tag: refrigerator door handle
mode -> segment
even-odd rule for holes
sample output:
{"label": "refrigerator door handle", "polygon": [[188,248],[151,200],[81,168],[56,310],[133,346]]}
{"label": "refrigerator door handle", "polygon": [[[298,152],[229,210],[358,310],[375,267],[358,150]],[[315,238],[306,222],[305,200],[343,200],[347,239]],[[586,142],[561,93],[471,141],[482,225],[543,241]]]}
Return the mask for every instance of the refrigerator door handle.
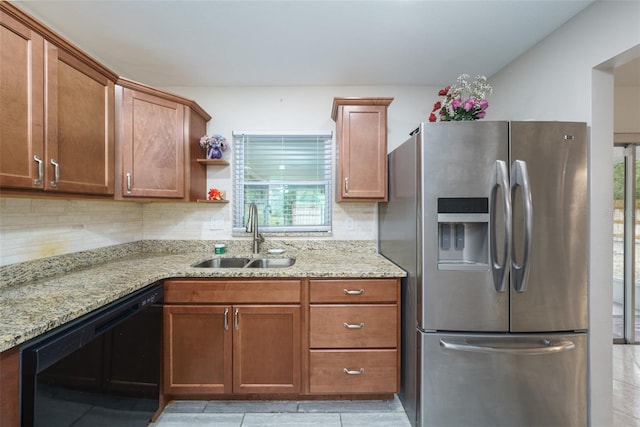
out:
{"label": "refrigerator door handle", "polygon": [[[498,160],[495,164],[495,169],[490,196],[490,243],[490,260],[495,290],[503,293],[506,289],[506,284],[508,279],[507,268],[509,264],[509,260],[511,245],[511,200],[508,189],[509,188],[507,166],[504,161]],[[496,215],[497,193],[500,189],[503,197],[504,237],[504,241],[502,249],[502,263],[499,263],[498,255],[496,225]]]}
{"label": "refrigerator door handle", "polygon": [[440,346],[446,349],[458,351],[488,353],[499,353],[515,355],[539,355],[557,353],[574,349],[576,345],[571,341],[564,341],[554,342],[547,340],[543,340],[539,343],[532,343],[516,345],[512,343],[506,343],[502,344],[494,343],[475,343],[471,344],[464,342],[454,342],[441,339]]}
{"label": "refrigerator door handle", "polygon": [[533,221],[532,202],[530,184],[526,162],[521,160],[515,160],[512,165],[511,175],[512,179],[511,188],[511,197],[512,203],[515,199],[515,195],[518,185],[522,188],[523,215],[524,235],[524,248],[522,260],[520,264],[517,263],[515,252],[515,245],[512,246],[511,259],[511,270],[513,278],[513,287],[516,292],[525,292],[527,287],[528,279],[530,268],[530,258],[532,239],[532,225]]}

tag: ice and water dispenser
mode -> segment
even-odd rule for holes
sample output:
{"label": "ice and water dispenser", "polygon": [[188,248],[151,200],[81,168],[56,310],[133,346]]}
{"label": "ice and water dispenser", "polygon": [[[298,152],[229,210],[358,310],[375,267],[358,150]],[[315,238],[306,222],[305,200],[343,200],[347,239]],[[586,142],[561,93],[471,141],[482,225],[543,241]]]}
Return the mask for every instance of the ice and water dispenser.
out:
{"label": "ice and water dispenser", "polygon": [[488,198],[438,198],[437,208],[438,212],[438,270],[489,270],[488,252],[489,226],[489,203]]}

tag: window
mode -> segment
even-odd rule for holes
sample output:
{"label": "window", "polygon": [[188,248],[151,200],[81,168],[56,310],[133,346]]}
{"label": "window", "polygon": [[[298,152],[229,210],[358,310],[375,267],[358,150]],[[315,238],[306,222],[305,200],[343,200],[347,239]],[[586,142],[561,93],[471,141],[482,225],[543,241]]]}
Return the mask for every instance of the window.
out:
{"label": "window", "polygon": [[330,132],[319,134],[276,134],[241,132],[234,132],[234,192],[233,225],[234,231],[244,231],[249,207],[251,203],[255,203],[258,209],[259,227],[262,232],[290,232],[331,231],[332,196],[331,183],[332,179],[331,156],[332,136]]}

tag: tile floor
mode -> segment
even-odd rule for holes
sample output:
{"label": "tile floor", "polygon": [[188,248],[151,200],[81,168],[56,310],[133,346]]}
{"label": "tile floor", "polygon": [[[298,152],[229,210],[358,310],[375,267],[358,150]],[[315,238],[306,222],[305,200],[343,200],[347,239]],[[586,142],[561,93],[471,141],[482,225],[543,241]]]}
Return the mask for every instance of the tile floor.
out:
{"label": "tile floor", "polygon": [[614,427],[640,427],[640,345],[613,345],[613,411]]}
{"label": "tile floor", "polygon": [[398,398],[390,401],[269,401],[259,402],[237,401],[174,401],[169,404],[153,426],[158,427],[198,427],[202,426],[229,427],[305,427],[309,426],[320,427],[411,427]]}
{"label": "tile floor", "polygon": [[[154,427],[202,427],[206,426],[227,427],[284,427],[288,426],[303,427],[310,426],[321,427],[411,427],[398,398],[392,401],[270,401],[266,402],[214,401],[179,401],[170,403],[155,423],[150,425]],[[640,427],[640,345],[613,345],[613,412],[614,427]]]}

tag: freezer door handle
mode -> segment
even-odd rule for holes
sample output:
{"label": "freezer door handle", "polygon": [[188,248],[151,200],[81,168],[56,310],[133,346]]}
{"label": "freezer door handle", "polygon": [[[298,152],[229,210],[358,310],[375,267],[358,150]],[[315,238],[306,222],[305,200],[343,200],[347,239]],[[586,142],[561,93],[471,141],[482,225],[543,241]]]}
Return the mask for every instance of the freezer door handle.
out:
{"label": "freezer door handle", "polygon": [[524,343],[513,343],[507,342],[503,343],[491,342],[484,343],[480,342],[469,343],[465,342],[458,342],[441,339],[440,346],[446,349],[459,351],[487,353],[499,353],[515,355],[540,355],[563,352],[574,349],[576,345],[571,341],[563,341],[553,342],[549,340],[542,340],[538,342]]}
{"label": "freezer door handle", "polygon": [[[509,188],[507,166],[505,162],[498,160],[495,164],[495,169],[490,196],[490,228],[491,232],[490,241],[490,260],[495,290],[503,293],[506,289],[506,284],[508,279],[507,268],[509,264],[509,260],[511,244],[511,199],[509,196]],[[498,255],[496,225],[496,216],[497,196],[498,190],[501,190],[503,201],[504,233],[504,241],[502,249],[502,263],[499,262]]]}
{"label": "freezer door handle", "polygon": [[511,260],[511,271],[513,279],[513,287],[516,292],[522,292],[526,291],[530,267],[530,257],[532,241],[532,231],[533,215],[530,182],[528,174],[526,162],[521,160],[515,160],[512,165],[511,176],[511,200],[514,201],[516,192],[518,185],[522,190],[523,215],[524,237],[524,249],[521,263],[517,263],[515,252],[515,245],[512,245]]}

